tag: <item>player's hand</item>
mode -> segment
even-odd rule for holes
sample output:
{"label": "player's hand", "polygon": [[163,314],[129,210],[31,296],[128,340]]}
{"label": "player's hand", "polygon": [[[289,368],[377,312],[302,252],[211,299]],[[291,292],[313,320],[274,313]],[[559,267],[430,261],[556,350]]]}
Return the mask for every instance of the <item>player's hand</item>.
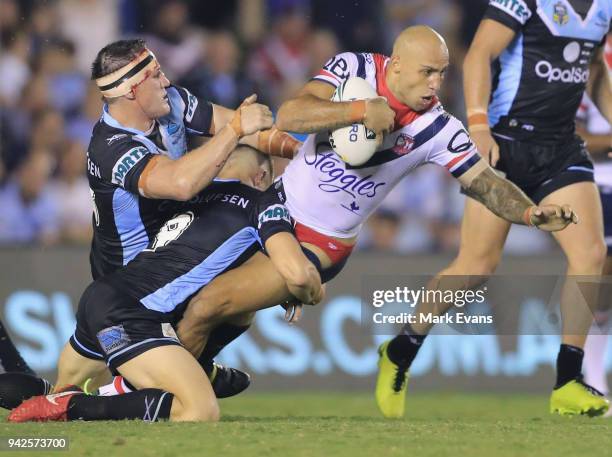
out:
{"label": "player's hand", "polygon": [[475,144],[480,155],[494,168],[499,159],[499,147],[495,141],[489,129],[480,131],[470,132],[471,138]]}
{"label": "player's hand", "polygon": [[271,128],[273,124],[273,116],[271,110],[265,105],[255,103],[258,97],[254,94],[245,99],[238,109],[240,110],[240,122],[242,134],[241,136],[249,135],[258,131]]}
{"label": "player's hand", "polygon": [[365,114],[363,119],[363,123],[367,129],[374,131],[378,137],[382,138],[384,133],[392,131],[394,126],[395,113],[389,106],[385,97],[377,97],[366,100],[365,110]]}
{"label": "player's hand", "polygon": [[529,219],[530,224],[535,226],[539,229],[550,232],[562,230],[572,223],[577,225],[578,221],[578,217],[569,205],[560,206],[551,204],[551,205],[534,206],[530,208]]}

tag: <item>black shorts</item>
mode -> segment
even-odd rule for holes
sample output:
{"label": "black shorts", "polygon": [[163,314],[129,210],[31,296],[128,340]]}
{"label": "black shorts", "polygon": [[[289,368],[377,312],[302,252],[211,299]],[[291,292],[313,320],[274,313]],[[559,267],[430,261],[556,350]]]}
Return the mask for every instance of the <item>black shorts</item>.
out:
{"label": "black shorts", "polygon": [[606,186],[600,185],[599,189],[601,197],[602,209],[603,213],[604,227],[605,241],[608,248],[608,256],[612,255],[612,186]]}
{"label": "black shorts", "polygon": [[140,302],[121,293],[111,286],[103,277],[89,286],[82,295],[77,312],[77,327],[70,341],[71,347],[81,355],[91,359],[104,360],[114,372],[122,364],[153,348],[168,345],[181,345],[174,330],[175,318],[170,314],[157,312],[145,308]]}
{"label": "black shorts", "polygon": [[583,141],[577,136],[571,141],[566,144],[545,146],[527,142],[522,142],[499,136],[494,133],[494,137],[499,147],[500,158],[495,168],[505,173],[506,178],[515,184],[530,198],[538,205],[544,198],[557,190],[578,182],[594,182],[592,161]]}

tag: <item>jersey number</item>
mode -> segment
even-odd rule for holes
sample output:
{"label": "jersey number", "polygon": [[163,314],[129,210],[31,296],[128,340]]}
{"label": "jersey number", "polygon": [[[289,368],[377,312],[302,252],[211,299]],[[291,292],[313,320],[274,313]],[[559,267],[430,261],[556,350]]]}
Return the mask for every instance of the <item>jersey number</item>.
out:
{"label": "jersey number", "polygon": [[98,226],[100,225],[100,219],[99,212],[95,199],[95,195],[94,191],[90,188],[90,194],[92,199],[93,205],[93,213],[95,221],[95,225]]}
{"label": "jersey number", "polygon": [[146,251],[154,251],[158,248],[163,247],[176,239],[187,229],[194,219],[194,215],[191,211],[178,215],[168,221],[161,227],[154,240],[151,247]]}

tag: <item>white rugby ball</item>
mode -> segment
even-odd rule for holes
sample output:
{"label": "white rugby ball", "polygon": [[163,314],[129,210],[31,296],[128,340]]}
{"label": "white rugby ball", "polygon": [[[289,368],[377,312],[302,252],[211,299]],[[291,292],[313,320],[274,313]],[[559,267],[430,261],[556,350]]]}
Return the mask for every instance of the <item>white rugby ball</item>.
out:
{"label": "white rugby ball", "polygon": [[[376,133],[367,129],[362,123],[358,123],[337,129],[330,133],[329,141],[333,149],[340,157],[345,162],[353,166],[358,166],[363,164],[369,160],[375,152],[378,144]],[[367,81],[362,78],[356,77],[351,77],[337,88],[332,98],[332,101],[341,102],[374,98],[378,96],[375,90]]]}

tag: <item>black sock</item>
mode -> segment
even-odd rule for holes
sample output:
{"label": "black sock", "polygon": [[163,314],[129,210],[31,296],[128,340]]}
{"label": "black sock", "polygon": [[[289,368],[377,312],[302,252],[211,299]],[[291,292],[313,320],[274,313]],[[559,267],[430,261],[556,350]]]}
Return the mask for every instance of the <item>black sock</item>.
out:
{"label": "black sock", "polygon": [[82,420],[86,421],[109,420],[139,419],[151,422],[169,418],[174,394],[158,389],[150,388],[120,395],[108,396],[95,396],[80,394],[75,395],[70,399],[67,414],[68,420]]}
{"label": "black sock", "polygon": [[239,326],[227,323],[223,323],[212,330],[206,345],[202,353],[198,359],[198,361],[208,375],[210,375],[212,368],[213,358],[218,355],[221,350],[247,330],[251,326]]}
{"label": "black sock", "polygon": [[35,396],[44,395],[48,394],[51,390],[52,386],[47,380],[25,373],[4,373],[0,375],[0,407],[7,409],[12,409],[18,406],[25,400]]}
{"label": "black sock", "polygon": [[23,359],[10,338],[2,322],[0,320],[0,362],[5,372],[11,372],[26,373],[31,375],[35,375],[35,373]]}
{"label": "black sock", "polygon": [[575,379],[581,375],[584,352],[581,348],[565,344],[561,344],[559,353],[557,359],[557,375],[555,388],[559,388],[568,382]]}
{"label": "black sock", "polygon": [[398,365],[409,368],[415,358],[427,335],[418,335],[413,332],[409,325],[406,325],[401,334],[392,339],[387,348],[387,355],[392,362]]}

